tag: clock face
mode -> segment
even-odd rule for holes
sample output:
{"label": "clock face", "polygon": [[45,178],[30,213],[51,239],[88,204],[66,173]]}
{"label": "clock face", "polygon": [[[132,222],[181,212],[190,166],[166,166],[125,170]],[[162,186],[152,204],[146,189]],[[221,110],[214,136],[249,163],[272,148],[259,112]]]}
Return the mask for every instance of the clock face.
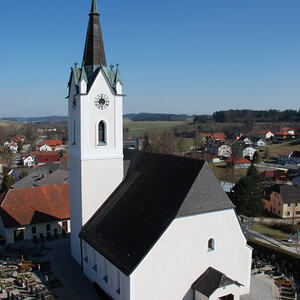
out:
{"label": "clock face", "polygon": [[100,94],[96,96],[94,101],[95,105],[97,108],[102,110],[107,108],[109,105],[109,98],[104,94]]}

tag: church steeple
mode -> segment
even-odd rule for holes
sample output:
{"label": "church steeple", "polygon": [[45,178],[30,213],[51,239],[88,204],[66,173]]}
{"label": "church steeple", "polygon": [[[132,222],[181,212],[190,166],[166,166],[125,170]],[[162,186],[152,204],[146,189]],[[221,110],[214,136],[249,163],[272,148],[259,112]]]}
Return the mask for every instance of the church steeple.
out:
{"label": "church steeple", "polygon": [[82,65],[85,67],[89,67],[93,70],[95,66],[107,66],[103,41],[102,34],[99,17],[99,13],[97,5],[97,0],[92,0],[91,10],[89,14],[89,21],[86,39],[83,61]]}

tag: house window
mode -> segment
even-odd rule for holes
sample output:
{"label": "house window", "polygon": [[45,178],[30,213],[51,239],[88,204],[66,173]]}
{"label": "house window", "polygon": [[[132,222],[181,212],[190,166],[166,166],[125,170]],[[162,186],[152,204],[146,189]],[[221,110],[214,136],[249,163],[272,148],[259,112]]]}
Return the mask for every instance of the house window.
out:
{"label": "house window", "polygon": [[300,211],[296,211],[296,215],[300,215]]}
{"label": "house window", "polygon": [[104,121],[100,121],[98,125],[98,145],[106,145],[106,130]]}
{"label": "house window", "polygon": [[288,203],[288,207],[290,207],[290,203]]}
{"label": "house window", "polygon": [[273,208],[273,212],[275,212],[275,208]]}
{"label": "house window", "polygon": [[278,214],[280,214],[280,210],[279,209]]}
{"label": "house window", "polygon": [[121,291],[120,286],[120,273],[121,272],[117,271],[116,286],[116,291],[120,296]]}
{"label": "house window", "polygon": [[46,231],[50,231],[51,229],[51,225],[50,224],[46,224]]}
{"label": "house window", "polygon": [[103,263],[103,279],[107,284],[108,282],[108,277],[107,266],[107,262],[104,258]]}
{"label": "house window", "polygon": [[208,245],[208,251],[212,251],[215,250],[215,242],[213,238],[211,238],[210,240],[209,238]]}
{"label": "house window", "polygon": [[288,211],[287,213],[288,217],[290,215],[290,211]]}
{"label": "house window", "polygon": [[36,234],[36,227],[34,225],[32,228],[32,234]]}

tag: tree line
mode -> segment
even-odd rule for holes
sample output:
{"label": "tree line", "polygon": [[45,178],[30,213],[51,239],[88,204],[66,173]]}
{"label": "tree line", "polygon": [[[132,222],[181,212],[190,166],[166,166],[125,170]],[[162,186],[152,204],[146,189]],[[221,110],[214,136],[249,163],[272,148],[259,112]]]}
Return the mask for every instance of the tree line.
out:
{"label": "tree line", "polygon": [[246,120],[251,120],[254,122],[296,122],[300,121],[300,111],[292,110],[287,110],[281,111],[272,109],[270,110],[251,110],[246,109],[242,110],[234,110],[220,111],[214,112],[212,118],[215,122],[219,122],[223,123],[228,122],[243,122]]}

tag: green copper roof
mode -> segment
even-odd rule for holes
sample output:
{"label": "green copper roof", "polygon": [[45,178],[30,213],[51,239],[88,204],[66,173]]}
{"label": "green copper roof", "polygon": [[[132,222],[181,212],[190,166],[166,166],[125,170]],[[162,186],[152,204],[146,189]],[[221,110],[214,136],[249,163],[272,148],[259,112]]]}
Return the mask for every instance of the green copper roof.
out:
{"label": "green copper roof", "polygon": [[117,66],[116,72],[115,76],[114,83],[116,86],[117,82],[120,82],[122,85],[122,82],[120,74],[118,64]]}

